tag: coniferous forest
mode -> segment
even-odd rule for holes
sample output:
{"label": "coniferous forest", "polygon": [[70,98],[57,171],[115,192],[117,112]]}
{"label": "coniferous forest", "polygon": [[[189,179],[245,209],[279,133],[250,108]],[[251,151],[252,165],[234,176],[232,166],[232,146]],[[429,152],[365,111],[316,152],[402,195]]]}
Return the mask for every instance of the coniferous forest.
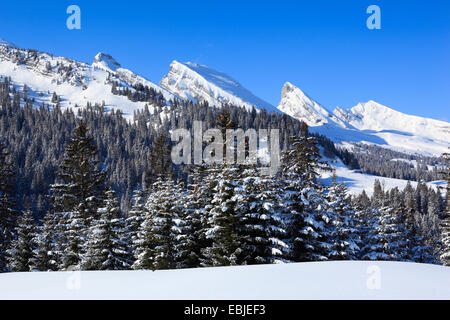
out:
{"label": "coniferous forest", "polygon": [[[245,110],[234,106],[225,106],[219,109],[205,105],[173,101],[167,106],[161,103],[152,114],[147,108],[134,114],[134,122],[125,121],[120,112],[108,110],[103,106],[89,105],[75,112],[58,108],[56,96],[54,106],[42,105],[38,110],[26,96],[26,87],[18,92],[6,77],[0,85],[0,261],[0,272],[25,271],[166,269],[333,260],[381,260],[404,261],[450,265],[450,209],[448,186],[445,195],[425,185],[421,171],[407,172],[408,168],[394,167],[391,174],[411,175],[419,180],[417,186],[408,183],[405,189],[386,189],[381,181],[375,182],[373,195],[350,196],[344,185],[335,181],[327,186],[319,184],[319,173],[332,168],[321,157],[341,159],[360,168],[377,168],[377,163],[335,148],[333,143],[323,136],[309,134],[307,125],[285,115]],[[261,176],[259,168],[250,162],[238,165],[173,165],[170,156],[171,144],[169,130],[176,128],[191,128],[194,120],[204,121],[206,127],[215,127],[224,130],[232,128],[280,128],[281,168],[276,176]],[[141,88],[145,95],[130,98],[160,101],[160,97]],[[444,158],[448,165],[436,174],[450,181],[448,153]],[[127,95],[114,85],[117,94]]]}

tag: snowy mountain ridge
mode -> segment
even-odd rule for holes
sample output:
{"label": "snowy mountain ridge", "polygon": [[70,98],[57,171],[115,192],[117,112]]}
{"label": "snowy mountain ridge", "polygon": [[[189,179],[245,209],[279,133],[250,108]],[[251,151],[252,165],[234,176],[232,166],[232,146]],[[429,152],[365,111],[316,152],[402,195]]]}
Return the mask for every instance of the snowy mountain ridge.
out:
{"label": "snowy mountain ridge", "polygon": [[121,68],[121,65],[109,54],[101,52],[100,52],[94,57],[94,61],[91,67],[95,67],[112,73],[116,72],[117,69]]}
{"label": "snowy mountain ridge", "polygon": [[[11,77],[12,83],[18,87],[28,86],[28,96],[34,99],[36,107],[43,103],[52,105],[52,92],[61,97],[60,106],[66,108],[85,107],[88,102],[104,105],[106,110],[113,109],[121,110],[126,118],[131,119],[135,110],[144,108],[147,102],[132,102],[125,96],[114,95],[111,91],[113,81],[118,81],[122,86],[129,87],[131,91],[138,83],[151,88],[162,94],[167,101],[179,98],[159,86],[127,69],[123,68],[110,54],[100,53],[95,56],[92,65],[63,57],[55,57],[47,53],[30,50],[20,49],[3,40],[0,44],[0,76]],[[150,111],[154,107],[149,105]]]}
{"label": "snowy mountain ridge", "polygon": [[11,77],[12,83],[20,88],[25,85],[29,88],[28,95],[34,99],[37,107],[43,103],[51,104],[53,91],[61,97],[60,104],[62,108],[84,107],[89,102],[105,105],[106,110],[120,109],[126,118],[131,119],[135,110],[144,108],[146,102],[130,101],[126,96],[116,95],[110,92],[114,81],[133,90],[137,85],[141,84],[161,93],[167,101],[175,99],[197,102],[206,102],[210,105],[219,107],[226,103],[244,107],[248,110],[252,109],[283,112],[294,118],[305,122],[311,127],[311,131],[322,134],[339,144],[359,142],[369,143],[407,153],[419,153],[427,155],[439,155],[447,151],[450,139],[450,124],[447,122],[404,114],[371,100],[348,109],[337,107],[332,113],[289,81],[283,86],[281,100],[277,108],[257,97],[238,82],[226,74],[205,66],[190,62],[183,63],[176,61],[171,62],[169,73],[161,80],[159,85],[123,67],[109,54],[100,52],[95,57],[92,65],[63,57],[56,57],[44,52],[20,49],[11,43],[0,38],[0,76]]}
{"label": "snowy mountain ridge", "polygon": [[171,63],[169,72],[160,82],[160,86],[174,93],[183,99],[195,102],[206,102],[211,106],[221,107],[224,104],[230,104],[245,107],[248,111],[254,107],[257,109],[265,109],[270,112],[275,110],[274,106],[257,97],[235,80],[224,73],[215,70],[206,66],[197,64],[190,62],[182,63],[175,60]]}
{"label": "snowy mountain ridge", "polygon": [[360,103],[348,110],[338,107],[331,113],[295,86],[289,82],[284,85],[282,90],[281,99],[278,109],[296,119],[306,122],[310,127],[312,131],[325,135],[337,143],[346,142],[363,142],[377,144],[383,147],[390,148],[403,152],[412,153],[421,153],[431,155],[439,155],[447,151],[450,144],[450,123],[443,121],[404,114],[372,100],[365,103]]}

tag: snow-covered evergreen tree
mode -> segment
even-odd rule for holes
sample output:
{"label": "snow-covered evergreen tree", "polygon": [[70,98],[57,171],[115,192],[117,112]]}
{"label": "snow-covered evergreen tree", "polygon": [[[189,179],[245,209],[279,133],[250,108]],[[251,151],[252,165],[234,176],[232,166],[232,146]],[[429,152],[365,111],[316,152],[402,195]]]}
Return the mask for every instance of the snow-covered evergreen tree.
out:
{"label": "snow-covered evergreen tree", "polygon": [[177,268],[189,268],[198,267],[202,265],[204,261],[202,250],[210,246],[212,242],[206,236],[206,232],[208,228],[208,213],[211,208],[212,192],[214,182],[206,176],[207,169],[207,165],[195,165],[190,168],[190,182],[182,200],[182,206],[178,226],[181,232],[178,236],[176,242],[177,260]]}
{"label": "snow-covered evergreen tree", "polygon": [[238,233],[239,219],[235,211],[236,201],[234,197],[240,170],[239,166],[220,165],[211,169],[210,172],[211,178],[215,179],[217,183],[213,190],[213,197],[211,203],[212,206],[209,212],[209,228],[206,233],[206,237],[211,240],[211,246],[204,249],[203,252],[204,259],[203,264],[211,266],[224,266],[235,265],[239,263],[239,258],[242,251],[242,243]]}
{"label": "snow-covered evergreen tree", "polygon": [[441,223],[441,233],[442,249],[440,257],[442,264],[446,266],[450,266],[450,153],[445,153],[444,156],[447,162],[447,165],[445,169],[442,173],[444,178],[447,182],[446,197],[446,210]]}
{"label": "snow-covered evergreen tree", "polygon": [[146,270],[154,270],[154,249],[156,246],[156,240],[153,233],[153,220],[151,215],[146,210],[146,214],[142,222],[139,227],[136,237],[133,242],[133,248],[134,262],[132,266],[133,269],[137,270],[141,269]]}
{"label": "snow-covered evergreen tree", "polygon": [[17,213],[15,209],[14,198],[14,190],[13,179],[14,175],[13,166],[9,158],[9,153],[5,145],[0,144],[0,272],[7,271],[7,261],[6,252],[14,235],[14,228],[17,216]]}
{"label": "snow-covered evergreen tree", "polygon": [[378,209],[368,208],[360,216],[361,220],[360,229],[359,227],[362,246],[361,244],[360,259],[363,260],[389,260],[390,256],[385,253],[384,246],[384,242],[381,233],[382,226],[380,220],[379,213]]}
{"label": "snow-covered evergreen tree", "polygon": [[286,235],[283,223],[282,217],[280,216],[279,193],[278,187],[274,178],[270,177],[259,176],[258,170],[253,166],[248,166],[243,173],[243,177],[238,181],[239,185],[235,191],[236,209],[236,214],[240,220],[238,232],[243,243],[240,264],[266,264],[284,261],[284,252],[288,246],[282,240]]}
{"label": "snow-covered evergreen tree", "polygon": [[81,120],[79,126],[75,129],[73,137],[67,145],[65,151],[65,156],[59,167],[58,176],[58,183],[52,185],[52,199],[55,212],[65,212],[78,211],[81,216],[89,221],[95,217],[104,197],[105,172],[99,168],[99,161],[97,160],[98,150],[94,143],[93,138],[88,136],[88,129]]}
{"label": "snow-covered evergreen tree", "polygon": [[182,199],[182,189],[179,183],[177,183],[170,179],[164,180],[160,176],[153,184],[152,188],[153,192],[149,196],[146,203],[146,214],[143,223],[141,224],[135,244],[136,248],[134,254],[136,260],[133,266],[134,269],[172,269],[176,267],[176,255],[175,246],[177,237],[181,234],[179,224],[179,220],[181,209],[180,199]]}
{"label": "snow-covered evergreen tree", "polygon": [[407,231],[405,225],[402,220],[402,216],[396,212],[392,207],[385,207],[380,210],[379,218],[380,220],[380,227],[379,232],[385,253],[389,258],[385,260],[403,261],[407,260],[408,256],[408,248]]}
{"label": "snow-covered evergreen tree", "polygon": [[357,228],[358,222],[357,217],[352,207],[346,186],[342,183],[337,183],[334,178],[333,184],[328,189],[327,197],[328,203],[328,208],[332,213],[332,218],[335,229],[332,254],[328,258],[332,260],[354,260],[358,258],[360,247],[359,249],[360,240]]}
{"label": "snow-covered evergreen tree", "polygon": [[37,232],[34,220],[31,211],[26,211],[23,215],[19,217],[18,221],[18,225],[16,228],[17,238],[12,241],[8,250],[7,251],[8,267],[13,271],[20,272],[30,271],[31,269],[33,255],[33,251],[35,247],[34,239]]}
{"label": "snow-covered evergreen tree", "polygon": [[324,163],[320,162],[320,155],[316,143],[316,138],[308,136],[308,128],[304,123],[300,136],[293,138],[292,146],[283,155],[282,161],[283,165],[282,169],[284,181],[283,192],[283,215],[285,219],[287,235],[286,242],[289,246],[287,257],[288,260],[299,262],[306,261],[327,260],[326,255],[330,248],[330,244],[323,240],[320,234],[329,222],[324,214],[325,211],[322,190],[317,179],[319,170],[327,170],[329,167]]}
{"label": "snow-covered evergreen tree", "polygon": [[35,244],[35,248],[33,252],[33,257],[31,262],[31,266],[32,270],[45,271],[58,271],[58,264],[56,260],[55,250],[56,244],[54,240],[54,230],[53,220],[48,213],[42,220],[42,225],[38,227],[39,232],[35,236],[33,240]]}
{"label": "snow-covered evergreen tree", "polygon": [[99,218],[93,221],[89,229],[87,245],[87,251],[84,256],[83,269],[92,270],[124,270],[129,269],[132,263],[132,258],[130,250],[130,236],[127,232],[125,220],[121,214],[119,204],[114,191],[108,189],[104,203],[104,207],[99,209]]}
{"label": "snow-covered evergreen tree", "polygon": [[407,237],[408,233],[402,217],[400,214],[396,213],[393,208],[386,206],[380,209],[370,209],[363,222],[366,227],[363,228],[364,231],[362,240],[364,244],[362,251],[362,260],[382,260],[403,261],[407,261],[409,256],[408,251],[409,241]]}
{"label": "snow-covered evergreen tree", "polygon": [[63,217],[64,222],[63,227],[63,238],[65,242],[58,244],[62,247],[61,258],[61,263],[59,267],[60,270],[81,270],[82,268],[83,255],[86,249],[87,235],[87,221],[80,211],[76,210],[70,212],[66,212]]}
{"label": "snow-covered evergreen tree", "polygon": [[136,189],[133,194],[131,201],[132,201],[131,208],[126,219],[127,231],[131,240],[131,248],[133,252],[134,250],[133,244],[137,239],[137,234],[145,216],[145,197],[144,192],[140,189]]}
{"label": "snow-covered evergreen tree", "polygon": [[87,231],[91,221],[97,217],[98,209],[104,198],[104,190],[105,172],[99,168],[99,163],[96,159],[98,151],[94,143],[93,138],[88,136],[88,129],[81,120],[79,126],[75,129],[73,137],[65,148],[65,155],[59,167],[57,183],[51,185],[51,190],[53,207],[52,214],[55,221],[55,229],[59,234],[55,235],[59,247],[54,251],[59,257],[60,269],[80,269],[82,256],[85,252],[85,245],[87,237]]}
{"label": "snow-covered evergreen tree", "polygon": [[447,216],[442,220],[441,225],[441,236],[443,249],[440,258],[441,263],[445,266],[450,266],[450,216]]}

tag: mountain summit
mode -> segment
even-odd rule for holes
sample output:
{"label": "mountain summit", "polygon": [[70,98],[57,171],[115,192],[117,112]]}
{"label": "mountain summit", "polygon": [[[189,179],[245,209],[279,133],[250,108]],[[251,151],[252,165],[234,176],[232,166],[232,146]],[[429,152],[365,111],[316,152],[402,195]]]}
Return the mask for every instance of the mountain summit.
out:
{"label": "mountain summit", "polygon": [[17,46],[12,43],[5,40],[1,38],[0,39],[0,46],[5,46],[15,48],[17,48]]}
{"label": "mountain summit", "polygon": [[219,107],[225,104],[232,104],[238,106],[244,107],[250,110],[254,107],[258,109],[265,109],[269,112],[277,110],[272,105],[257,97],[235,80],[226,74],[205,66],[190,62],[182,63],[177,61],[173,61],[170,66],[169,73],[160,81],[160,85],[183,99],[195,102],[206,102],[211,106],[215,106]]}
{"label": "mountain summit", "polygon": [[114,72],[119,68],[121,68],[121,66],[110,54],[99,52],[95,57],[92,66],[107,71]]}
{"label": "mountain summit", "polygon": [[331,113],[318,103],[305,94],[301,89],[288,82],[286,82],[282,89],[282,97],[278,109],[294,118],[301,120],[308,124],[308,126],[315,126],[322,125],[329,122],[332,115]]}

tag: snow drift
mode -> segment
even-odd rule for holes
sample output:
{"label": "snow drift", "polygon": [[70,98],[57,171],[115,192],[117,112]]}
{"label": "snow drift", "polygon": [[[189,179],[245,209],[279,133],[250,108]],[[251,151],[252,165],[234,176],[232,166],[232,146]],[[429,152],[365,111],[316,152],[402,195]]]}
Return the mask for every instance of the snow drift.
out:
{"label": "snow drift", "polygon": [[140,299],[209,300],[232,299],[236,300],[303,299],[450,299],[450,268],[441,266],[400,262],[362,261],[341,261],[339,262],[319,262],[267,265],[205,268],[161,271],[105,271],[12,273],[0,274],[0,299]]}

